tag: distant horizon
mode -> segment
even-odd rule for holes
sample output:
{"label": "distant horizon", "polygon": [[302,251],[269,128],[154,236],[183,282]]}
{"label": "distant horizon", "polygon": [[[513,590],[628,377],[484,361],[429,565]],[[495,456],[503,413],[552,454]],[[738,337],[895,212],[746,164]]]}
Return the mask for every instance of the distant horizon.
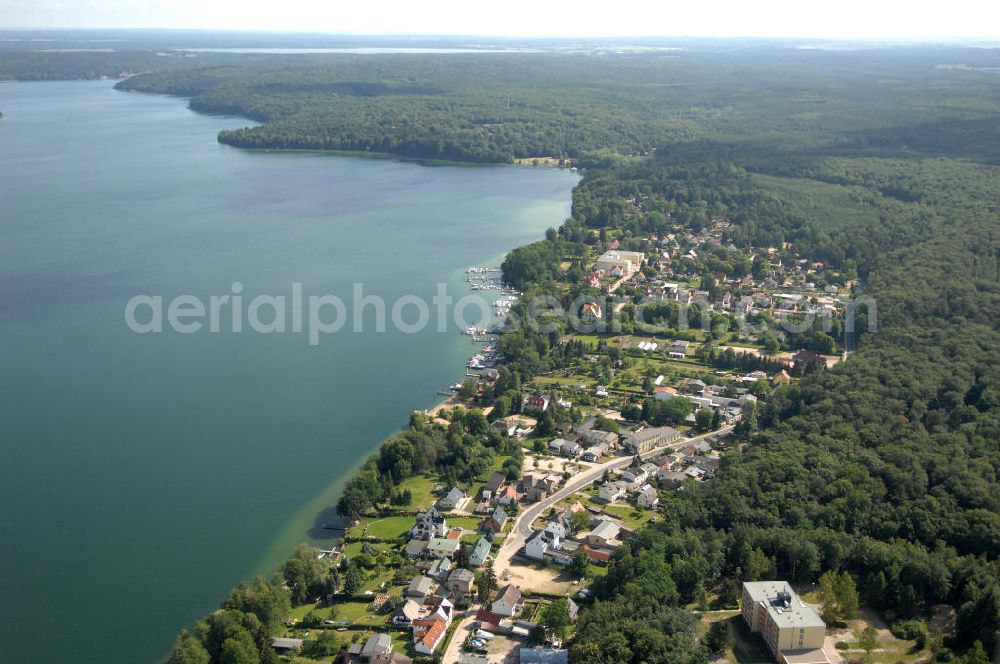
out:
{"label": "distant horizon", "polygon": [[188,33],[273,36],[339,38],[404,39],[444,39],[448,40],[479,39],[540,41],[555,41],[590,40],[604,42],[620,40],[633,42],[643,40],[766,41],[778,42],[803,41],[850,43],[890,44],[979,43],[986,42],[1000,44],[1000,34],[993,36],[847,36],[731,34],[614,34],[603,35],[593,34],[519,34],[365,31],[327,31],[323,30],[205,27],[100,26],[43,26],[18,25],[0,27],[0,34],[14,32],[137,32]]}
{"label": "distant horizon", "polygon": [[418,5],[400,0],[386,0],[370,4],[334,4],[316,0],[285,0],[281,5],[241,0],[5,0],[0,5],[0,25],[18,26],[21,30],[61,29],[242,31],[365,36],[431,35],[435,36],[564,39],[701,38],[736,39],[812,39],[846,41],[918,42],[1000,40],[1000,6],[985,6],[977,0],[961,0],[917,6],[898,0],[873,3],[866,0],[842,0],[837,4],[804,6],[792,0],[718,1],[709,5],[651,4],[642,0],[621,0],[611,9],[591,10],[566,0],[538,3],[531,0],[509,0],[500,8],[478,8],[457,0],[436,0]]}

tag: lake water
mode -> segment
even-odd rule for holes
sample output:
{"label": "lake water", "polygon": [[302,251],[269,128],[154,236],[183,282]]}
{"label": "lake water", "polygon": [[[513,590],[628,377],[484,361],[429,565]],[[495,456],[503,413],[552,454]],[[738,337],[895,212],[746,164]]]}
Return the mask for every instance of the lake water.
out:
{"label": "lake water", "polygon": [[410,411],[433,405],[438,390],[461,379],[472,342],[456,333],[349,332],[351,326],[311,347],[304,333],[269,334],[221,332],[136,334],[125,325],[124,306],[133,295],[225,295],[240,281],[246,301],[259,294],[286,295],[299,282],[305,294],[336,294],[349,302],[354,281],[391,303],[406,293],[429,299],[440,281],[461,296],[465,266],[498,261],[506,250],[537,238],[566,218],[575,175],[562,170],[439,166],[314,154],[245,152],[217,144],[217,131],[247,124],[241,119],[198,116],[180,99],[115,92],[110,81],[0,84],[0,250],[0,649],[0,662],[50,661],[106,664],[154,662],[166,654],[177,630],[214,608],[229,587],[255,574],[272,571],[297,543],[316,535],[317,511],[336,499],[337,484],[387,435],[405,425]]}
{"label": "lake water", "polygon": [[543,52],[539,49],[524,48],[510,49],[484,48],[432,48],[410,47],[354,47],[332,48],[268,48],[233,47],[229,48],[182,48],[178,50],[193,52],[253,54],[285,55],[306,54],[346,54],[365,55],[388,54],[406,55],[411,54],[462,54],[535,53]]}

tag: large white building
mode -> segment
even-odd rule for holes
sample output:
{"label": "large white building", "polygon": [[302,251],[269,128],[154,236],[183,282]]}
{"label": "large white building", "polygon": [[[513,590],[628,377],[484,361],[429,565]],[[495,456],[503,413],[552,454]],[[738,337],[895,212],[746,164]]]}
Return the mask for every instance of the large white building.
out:
{"label": "large white building", "polygon": [[751,631],[761,634],[779,664],[828,664],[829,660],[823,648],[826,631],[826,625],[814,609],[802,602],[786,581],[782,581],[744,582],[741,603],[741,615]]}
{"label": "large white building", "polygon": [[606,252],[595,262],[595,268],[605,270],[609,272],[616,268],[622,271],[624,276],[628,276],[638,271],[645,257],[643,253],[626,251],[611,250]]}
{"label": "large white building", "polygon": [[680,433],[676,430],[670,427],[646,427],[638,431],[627,434],[624,439],[625,444],[633,454],[644,453],[649,451],[660,445],[667,444],[675,441],[680,437]]}

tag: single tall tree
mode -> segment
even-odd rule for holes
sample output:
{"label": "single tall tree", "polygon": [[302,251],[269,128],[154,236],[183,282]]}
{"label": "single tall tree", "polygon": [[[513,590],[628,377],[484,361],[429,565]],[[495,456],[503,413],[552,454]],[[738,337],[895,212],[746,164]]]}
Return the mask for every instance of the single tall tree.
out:
{"label": "single tall tree", "polygon": [[498,583],[492,560],[489,560],[486,564],[483,570],[477,576],[476,583],[479,600],[481,604],[486,604],[492,595],[498,588]]}

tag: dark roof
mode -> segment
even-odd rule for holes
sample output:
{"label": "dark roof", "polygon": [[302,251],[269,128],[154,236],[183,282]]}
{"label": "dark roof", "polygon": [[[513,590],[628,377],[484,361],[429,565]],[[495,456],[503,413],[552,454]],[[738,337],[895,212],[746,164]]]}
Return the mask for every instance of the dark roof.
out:
{"label": "dark roof", "polygon": [[485,488],[493,493],[506,482],[506,475],[499,473],[494,473],[486,483]]}

